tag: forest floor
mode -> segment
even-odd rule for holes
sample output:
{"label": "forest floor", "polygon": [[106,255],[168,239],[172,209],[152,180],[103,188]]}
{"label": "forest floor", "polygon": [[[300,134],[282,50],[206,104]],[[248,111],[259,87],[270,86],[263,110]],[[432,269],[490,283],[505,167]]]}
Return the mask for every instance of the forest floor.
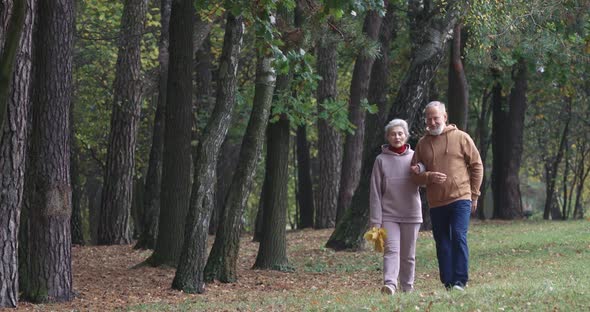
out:
{"label": "forest floor", "polygon": [[[292,231],[287,234],[289,260],[295,269],[292,273],[252,270],[258,247],[249,236],[244,236],[241,243],[239,266],[239,282],[224,284],[217,282],[207,285],[205,294],[187,294],[170,288],[175,271],[171,268],[133,267],[147,258],[152,252],[134,250],[131,246],[73,246],[73,272],[75,299],[70,302],[54,304],[33,304],[21,301],[15,311],[150,311],[154,310],[167,311],[299,311],[303,310],[390,311],[396,310],[431,311],[461,310],[502,311],[505,307],[509,310],[554,310],[573,311],[584,307],[582,298],[590,298],[590,269],[583,259],[590,259],[590,221],[574,222],[473,222],[470,231],[470,244],[472,259],[470,296],[445,292],[439,283],[433,241],[430,232],[421,232],[418,243],[415,292],[387,298],[379,293],[382,278],[381,255],[371,250],[356,252],[335,252],[323,247],[332,230],[310,230]],[[554,291],[563,285],[579,285],[573,290]],[[515,302],[513,293],[519,293]],[[546,235],[548,229],[555,234]]]}

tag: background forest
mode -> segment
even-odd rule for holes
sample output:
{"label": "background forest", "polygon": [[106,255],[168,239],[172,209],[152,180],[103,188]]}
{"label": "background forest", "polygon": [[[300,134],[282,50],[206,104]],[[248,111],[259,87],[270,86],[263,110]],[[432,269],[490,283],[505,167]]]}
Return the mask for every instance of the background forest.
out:
{"label": "background forest", "polygon": [[0,0],[0,121],[0,224],[0,307],[15,307],[20,299],[38,303],[72,300],[72,245],[133,245],[135,249],[151,250],[138,266],[176,268],[171,287],[189,293],[204,293],[206,281],[237,282],[240,238],[246,233],[259,243],[253,266],[263,270],[294,271],[287,252],[287,231],[303,229],[331,229],[324,245],[331,250],[363,250],[368,218],[368,184],[373,162],[384,142],[383,127],[391,118],[405,118],[412,128],[412,146],[424,132],[423,108],[431,99],[446,102],[450,121],[471,135],[480,150],[486,171],[476,219],[518,220],[523,218],[553,220],[585,219],[589,201],[590,145],[586,139],[590,126],[590,0],[469,1],[325,0],[247,1],[135,0],[115,1],[85,0]]}

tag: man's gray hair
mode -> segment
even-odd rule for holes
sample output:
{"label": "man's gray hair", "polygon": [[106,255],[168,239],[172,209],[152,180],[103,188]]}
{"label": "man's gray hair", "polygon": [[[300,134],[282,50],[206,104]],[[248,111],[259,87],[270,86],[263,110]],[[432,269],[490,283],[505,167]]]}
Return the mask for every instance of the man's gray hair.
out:
{"label": "man's gray hair", "polygon": [[446,109],[445,104],[439,101],[430,101],[425,107],[424,111],[425,113],[428,108],[434,107],[438,108],[442,113],[446,113]]}
{"label": "man's gray hair", "polygon": [[385,127],[385,135],[387,138],[387,134],[388,136],[390,130],[395,127],[398,126],[402,128],[407,138],[409,138],[409,134],[408,125],[406,121],[402,119],[392,119]]}

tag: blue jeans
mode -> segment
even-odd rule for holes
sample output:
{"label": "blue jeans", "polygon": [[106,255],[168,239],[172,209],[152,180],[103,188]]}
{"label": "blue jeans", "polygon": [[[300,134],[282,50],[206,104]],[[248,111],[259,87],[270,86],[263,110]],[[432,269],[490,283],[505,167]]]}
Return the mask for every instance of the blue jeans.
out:
{"label": "blue jeans", "polygon": [[441,282],[448,288],[456,285],[465,286],[468,280],[468,271],[469,253],[467,239],[467,235],[470,218],[471,208],[471,200],[459,200],[450,204],[429,209],[430,213],[433,231],[433,236],[435,240]]}

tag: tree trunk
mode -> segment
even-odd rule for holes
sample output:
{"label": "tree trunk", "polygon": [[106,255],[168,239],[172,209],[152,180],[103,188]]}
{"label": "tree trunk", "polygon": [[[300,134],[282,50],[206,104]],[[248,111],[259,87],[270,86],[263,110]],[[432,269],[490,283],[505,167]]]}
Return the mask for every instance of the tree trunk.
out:
{"label": "tree trunk", "polygon": [[75,135],[74,108],[74,104],[71,105],[69,114],[70,128],[70,134],[69,138],[70,142],[70,178],[72,186],[72,212],[70,222],[72,244],[79,245],[84,245],[85,243],[83,231],[82,227],[81,200],[83,189],[80,183],[80,177],[79,166],[80,160],[79,155],[80,155],[78,146]]}
{"label": "tree trunk", "polygon": [[304,125],[298,127],[296,136],[297,144],[297,178],[298,186],[297,199],[299,206],[299,217],[297,227],[300,229],[313,227],[313,220],[315,208],[314,206],[313,185],[311,177],[311,164],[309,148],[307,138],[306,126]]}
{"label": "tree trunk", "polygon": [[[419,111],[423,108],[428,100],[429,88],[430,83],[443,58],[446,49],[447,35],[455,24],[461,9],[459,4],[449,3],[450,10],[443,11],[430,2],[426,5],[421,1],[410,1],[410,26],[413,49],[410,66],[403,79],[395,99],[386,119],[403,118],[409,123],[410,129]],[[344,216],[327,242],[326,247],[337,250],[362,248],[364,243],[363,235],[368,226],[369,181],[374,160],[380,152],[380,142],[384,142],[382,128],[377,128],[371,135],[367,131],[361,173],[361,179],[352,199],[351,208],[346,211]]]}
{"label": "tree trunk", "polygon": [[238,165],[242,161],[238,152],[240,149],[240,142],[235,142],[235,138],[233,138],[228,135],[223,142],[216,168],[216,180],[214,194],[214,207],[209,226],[209,234],[213,235],[216,233],[222,219],[224,207],[226,203],[227,196],[235,173]]}
{"label": "tree trunk", "polygon": [[144,22],[147,10],[147,0],[129,0],[125,2],[121,24],[119,48],[114,86],[114,101],[111,119],[111,129],[109,137],[109,144],[106,157],[106,168],[103,183],[103,189],[98,231],[98,245],[130,244],[129,220],[133,193],[133,179],[135,163],[135,148],[143,94],[142,85],[141,58],[141,41],[144,28]]}
{"label": "tree trunk", "polygon": [[[486,163],[490,141],[490,129],[489,129],[491,102],[489,98],[492,93],[485,91],[482,100],[480,115],[477,122],[478,124],[478,148],[484,168],[486,168]],[[480,195],[478,199],[478,206],[477,210],[478,218],[482,220],[486,220],[485,209],[485,200],[487,193],[487,188],[489,184],[489,179],[485,173],[484,174],[480,191]],[[495,84],[494,87],[502,88],[499,84]]]}
{"label": "tree trunk", "polygon": [[469,99],[467,78],[464,69],[463,62],[465,42],[465,32],[462,32],[462,27],[461,23],[457,23],[454,28],[452,43],[450,46],[450,58],[448,76],[448,118],[450,123],[456,124],[459,129],[466,131],[468,118],[468,99]]}
{"label": "tree trunk", "polygon": [[194,165],[194,181],[191,195],[189,212],[186,221],[183,247],[177,270],[172,284],[172,288],[191,293],[204,293],[204,280],[203,276],[207,253],[207,240],[208,228],[212,210],[212,199],[210,195],[214,186],[214,177],[219,151],[228,129],[236,98],[238,63],[244,29],[242,16],[235,17],[230,13],[228,13],[222,53],[220,60],[220,69],[215,109],[200,139],[197,158]]}
{"label": "tree trunk", "polygon": [[[329,123],[327,119],[321,118],[317,120],[318,126],[318,148],[319,168],[318,203],[315,218],[315,228],[321,229],[334,227],[336,218],[341,165],[342,145],[340,133],[333,127]],[[318,110],[320,115],[324,109],[321,105],[328,101],[333,101],[337,99],[337,49],[338,43],[336,38],[332,38],[335,34],[329,34],[326,30],[324,34],[317,42],[317,71],[321,79],[318,84],[317,94]]]}
{"label": "tree trunk", "polygon": [[261,151],[264,145],[265,133],[269,117],[276,77],[271,63],[273,59],[267,55],[259,55],[257,68],[254,101],[250,118],[240,150],[239,162],[230,186],[217,233],[216,237],[205,268],[205,280],[210,281],[217,279],[225,283],[237,281],[237,265],[243,214],[249,195]]}
{"label": "tree trunk", "polygon": [[545,164],[546,201],[545,201],[543,219],[548,220],[551,214],[552,216],[559,215],[552,212],[556,210],[555,202],[556,202],[555,186],[556,184],[558,167],[563,157],[566,139],[569,134],[569,126],[572,118],[571,107],[566,107],[565,111],[566,115],[565,123],[561,137],[559,147],[555,156],[547,158]]}
{"label": "tree trunk", "polygon": [[[0,182],[2,189],[0,196],[0,248],[1,252],[0,273],[0,308],[7,307],[17,307],[19,288],[18,265],[18,241],[21,206],[22,205],[26,158],[27,126],[28,113],[30,108],[30,94],[32,79],[32,67],[30,55],[32,50],[32,34],[35,17],[34,13],[36,0],[27,0],[25,5],[24,24],[22,34],[19,40],[16,52],[10,87],[7,91],[6,104],[6,117],[1,127],[0,140]],[[0,18],[4,19],[4,13]],[[6,22],[2,20],[2,25]]]}
{"label": "tree trunk", "polygon": [[162,178],[162,168],[164,136],[167,90],[169,55],[169,29],[171,6],[171,0],[161,0],[160,6],[161,22],[161,33],[159,41],[159,53],[158,57],[159,67],[159,85],[158,100],[154,120],[149,162],[146,178],[144,195],[143,200],[144,212],[142,221],[144,228],[134,249],[154,249],[158,233],[158,225],[160,210],[160,194]]}
{"label": "tree trunk", "polygon": [[263,223],[264,203],[264,199],[266,195],[265,185],[267,185],[267,180],[268,178],[266,174],[265,175],[259,198],[258,208],[255,219],[253,237],[252,242],[259,242],[262,240],[263,232]]}
{"label": "tree trunk", "polygon": [[10,95],[9,93],[15,64],[22,30],[25,22],[26,6],[24,0],[19,0],[13,5],[12,1],[3,1],[1,4],[3,8],[0,18],[0,107],[0,129],[2,129],[7,115],[7,108]]}
{"label": "tree trunk", "polygon": [[88,219],[90,239],[90,243],[93,245],[97,245],[98,235],[98,220],[99,216],[100,202],[102,190],[102,185],[97,178],[98,174],[90,173],[87,179],[86,186],[86,192],[88,195]]}
{"label": "tree trunk", "polygon": [[26,281],[21,288],[23,297],[33,302],[52,302],[69,301],[73,298],[72,285],[71,239],[70,225],[71,203],[69,127],[69,111],[71,103],[72,79],[72,61],[74,36],[74,1],[40,1],[36,11],[37,23],[35,37],[34,76],[30,162],[30,166],[27,170],[27,209],[29,216],[28,246],[25,261],[27,275],[21,278]]}
{"label": "tree trunk", "polygon": [[[337,207],[336,222],[340,220],[345,210],[349,207],[355,189],[357,188],[360,176],[365,130],[365,109],[360,105],[367,100],[371,71],[375,58],[368,55],[363,51],[359,51],[354,67],[350,88],[349,111],[349,120],[356,128],[354,133],[347,133],[344,144],[343,157],[341,167],[341,173]],[[377,12],[373,11],[369,11],[365,18],[363,32],[369,40],[377,40],[379,33],[381,22],[381,18]]]}
{"label": "tree trunk", "polygon": [[169,67],[166,98],[166,105],[162,173],[161,194],[158,233],[154,253],[147,261],[154,266],[165,265],[175,267],[180,256],[184,235],[184,226],[189,205],[191,176],[190,177],[191,159],[192,95],[192,73],[193,45],[191,41],[193,37],[192,28],[194,19],[193,2],[189,0],[172,1],[170,25]]}
{"label": "tree trunk", "polygon": [[502,104],[500,90],[494,90],[493,101],[493,153],[494,159],[492,175],[492,181],[494,200],[494,218],[511,220],[522,216],[522,206],[520,188],[519,172],[523,147],[524,120],[526,108],[527,71],[525,62],[521,60],[515,65],[514,86],[509,97],[508,110]]}
{"label": "tree trunk", "polygon": [[[286,223],[287,201],[288,166],[289,146],[290,139],[289,128],[289,120],[282,116],[278,121],[269,125],[267,131],[267,144],[265,190],[264,202],[263,223],[263,231],[255,263],[253,268],[258,269],[287,270],[289,266],[286,249]],[[281,83],[278,79],[277,89]]]}

